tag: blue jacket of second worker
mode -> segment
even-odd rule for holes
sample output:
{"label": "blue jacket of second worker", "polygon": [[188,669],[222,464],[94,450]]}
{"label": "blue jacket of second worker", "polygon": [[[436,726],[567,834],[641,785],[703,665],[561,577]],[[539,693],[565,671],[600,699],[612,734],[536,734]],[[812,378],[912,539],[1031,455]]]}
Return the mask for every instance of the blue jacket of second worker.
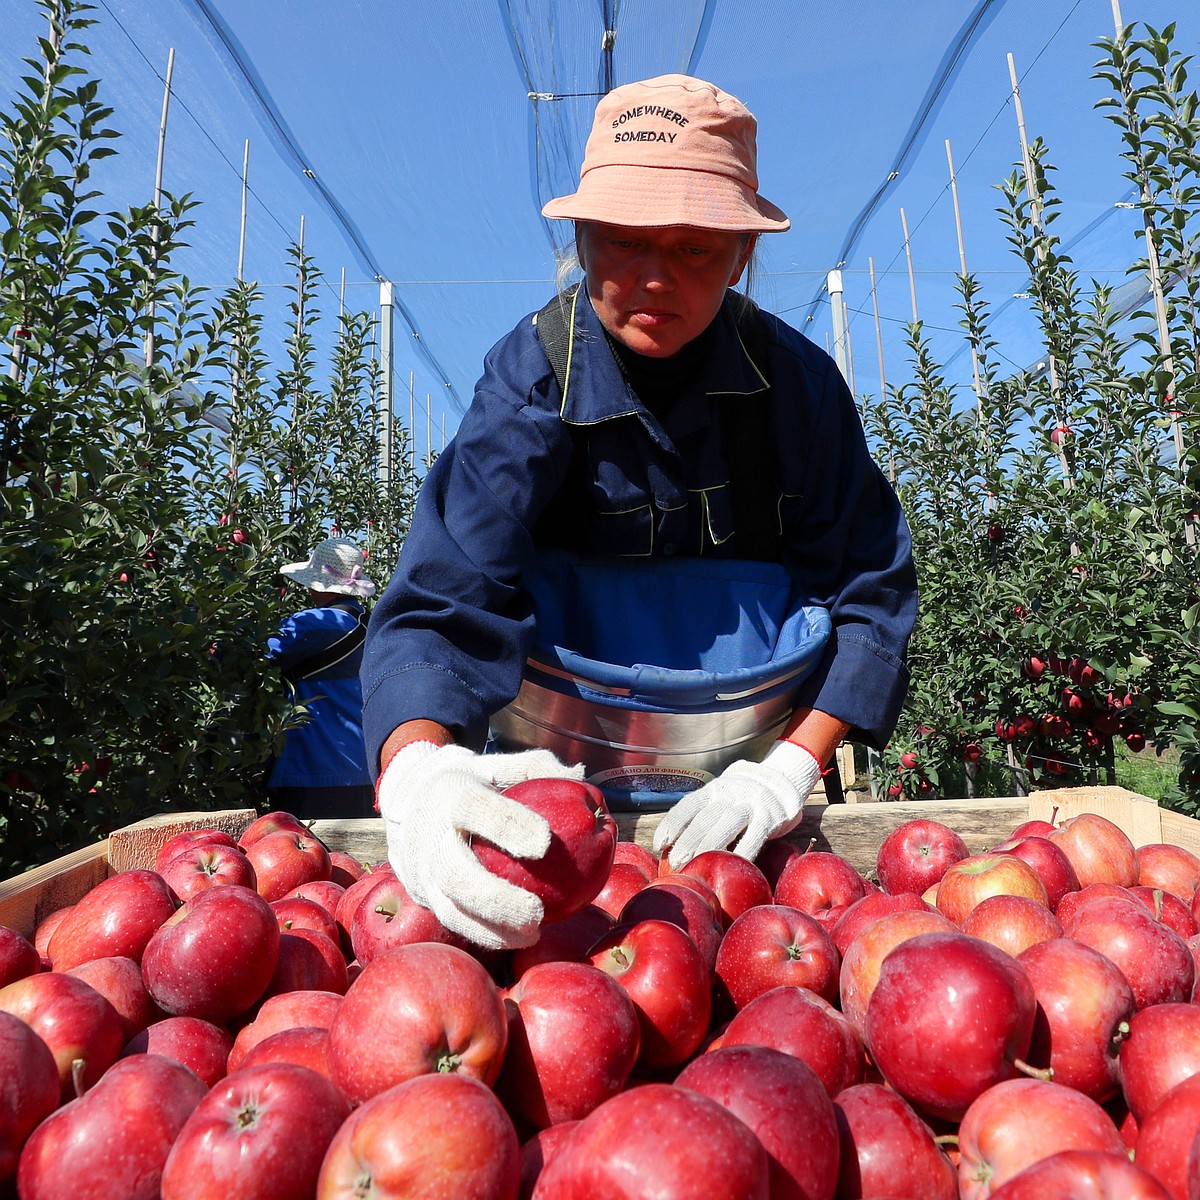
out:
{"label": "blue jacket of second worker", "polygon": [[305,664],[318,664],[330,647],[353,634],[365,612],[363,606],[349,597],[335,605],[305,609],[284,619],[277,634],[268,640],[268,655],[294,689],[294,702],[304,704],[309,712],[305,722],[287,730],[283,749],[274,764],[269,781],[269,787],[317,788],[362,786],[370,784],[363,733],[360,673],[364,649],[361,643],[338,662],[319,667],[313,674]]}
{"label": "blue jacket of second worker", "polygon": [[535,631],[529,597],[522,588],[522,572],[540,546],[555,546],[578,553],[622,556],[737,555],[728,466],[722,440],[723,406],[734,406],[733,419],[759,396],[768,402],[760,468],[773,476],[781,559],[814,604],[828,608],[834,628],[822,663],[806,678],[797,701],[848,721],[852,737],[880,747],[891,734],[907,690],[906,648],[916,613],[916,583],[908,528],[893,490],[870,456],[854,402],[832,358],[780,319],[764,312],[761,368],[744,343],[728,297],[706,337],[709,355],[690,390],[662,422],[628,386],[584,289],[579,289],[574,321],[575,335],[564,396],[529,316],[492,349],[458,433],[430,470],[422,487],[396,572],[372,614],[363,660],[364,728],[372,773],[383,741],[402,722],[423,717],[446,725],[467,745],[481,746],[489,717],[515,697]]}

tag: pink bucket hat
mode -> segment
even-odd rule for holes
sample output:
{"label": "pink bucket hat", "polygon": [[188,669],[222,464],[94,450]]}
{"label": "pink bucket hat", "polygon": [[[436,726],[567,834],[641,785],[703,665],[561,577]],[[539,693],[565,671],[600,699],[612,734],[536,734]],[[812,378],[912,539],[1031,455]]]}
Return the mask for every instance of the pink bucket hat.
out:
{"label": "pink bucket hat", "polygon": [[759,195],[756,162],[756,119],[737,98],[705,81],[680,74],[669,74],[615,88],[598,103],[576,193],[550,200],[542,209],[544,216],[634,227],[683,226],[744,232],[780,232],[791,226],[784,212]]}

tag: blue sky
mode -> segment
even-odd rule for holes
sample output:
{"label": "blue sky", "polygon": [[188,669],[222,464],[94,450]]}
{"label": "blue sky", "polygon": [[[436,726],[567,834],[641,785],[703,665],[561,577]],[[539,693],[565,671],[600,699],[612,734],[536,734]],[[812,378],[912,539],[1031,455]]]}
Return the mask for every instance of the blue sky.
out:
{"label": "blue sky", "polygon": [[[991,331],[1014,370],[1040,354],[1018,264],[1006,245],[996,188],[1020,155],[1007,56],[1013,54],[1029,134],[1045,138],[1063,203],[1057,232],[1072,241],[1080,274],[1119,283],[1138,252],[1136,212],[1113,207],[1127,196],[1116,129],[1094,107],[1107,88],[1092,77],[1098,39],[1113,34],[1112,0],[724,0],[406,0],[388,5],[352,0],[95,0],[98,25],[86,38],[123,142],[100,179],[114,207],[146,201],[151,193],[167,56],[175,49],[164,186],[202,200],[183,265],[195,282],[221,289],[236,269],[243,146],[250,139],[250,205],[245,266],[282,326],[287,244],[305,226],[305,247],[326,275],[323,306],[334,314],[343,295],[351,308],[375,308],[382,276],[396,288],[396,406],[406,421],[412,381],[418,447],[454,432],[489,347],[551,292],[558,230],[539,216],[542,201],[573,186],[596,95],[606,85],[679,69],[710,79],[741,97],[758,116],[761,190],[793,217],[790,232],[763,238],[757,298],[826,346],[832,329],[824,281],[873,196],[880,196],[844,265],[857,391],[877,392],[880,374],[867,266],[874,261],[888,384],[907,377],[901,338],[912,311],[900,211],[907,217],[920,314],[958,382],[970,381],[953,304],[958,255],[945,142],[955,155],[967,261],[997,315]],[[44,25],[34,0],[1,0],[0,86],[9,97]],[[1126,23],[1179,24],[1178,45],[1192,53],[1200,40],[1200,6],[1193,0],[1123,0]],[[600,51],[606,24],[616,30],[611,56]]]}

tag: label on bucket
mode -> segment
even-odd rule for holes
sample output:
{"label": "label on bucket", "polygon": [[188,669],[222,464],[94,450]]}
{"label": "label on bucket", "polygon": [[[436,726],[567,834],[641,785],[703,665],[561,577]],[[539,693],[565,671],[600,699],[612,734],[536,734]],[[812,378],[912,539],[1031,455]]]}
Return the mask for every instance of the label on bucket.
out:
{"label": "label on bucket", "polygon": [[601,788],[633,792],[682,794],[695,790],[714,778],[712,773],[700,769],[673,767],[661,767],[645,764],[615,767],[598,772],[588,777],[588,781]]}

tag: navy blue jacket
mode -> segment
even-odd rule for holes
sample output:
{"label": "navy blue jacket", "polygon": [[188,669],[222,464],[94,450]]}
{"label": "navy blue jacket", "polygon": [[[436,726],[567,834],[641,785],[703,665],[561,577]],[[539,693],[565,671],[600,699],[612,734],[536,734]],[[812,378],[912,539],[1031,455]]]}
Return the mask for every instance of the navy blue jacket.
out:
{"label": "navy blue jacket", "polygon": [[[364,649],[360,646],[339,663],[325,668],[311,678],[294,680],[295,700],[308,706],[308,719],[288,730],[282,751],[273,766],[268,786],[302,788],[353,787],[371,784],[363,735],[360,673]],[[305,609],[283,620],[278,633],[268,640],[268,656],[286,677],[354,629],[363,606],[347,597],[351,612],[339,605]]]}
{"label": "navy blue jacket", "polygon": [[[468,413],[423,484],[395,575],[371,615],[363,664],[364,726],[370,769],[376,773],[381,744],[398,724],[423,717],[448,726],[468,745],[481,745],[489,717],[516,696],[534,631],[529,600],[521,588],[522,569],[541,544],[597,555],[737,555],[719,408],[749,404],[765,390],[764,375],[743,343],[728,299],[713,324],[709,360],[664,427],[626,384],[594,311],[580,288],[573,355],[564,397],[529,317],[491,350]],[[764,313],[771,435],[762,448],[762,469],[774,474],[782,560],[832,618],[833,632],[824,660],[804,683],[797,705],[815,707],[849,723],[854,737],[880,747],[894,728],[909,683],[904,657],[916,612],[916,584],[908,529],[894,492],[869,455],[854,402],[832,358],[778,318]]]}

